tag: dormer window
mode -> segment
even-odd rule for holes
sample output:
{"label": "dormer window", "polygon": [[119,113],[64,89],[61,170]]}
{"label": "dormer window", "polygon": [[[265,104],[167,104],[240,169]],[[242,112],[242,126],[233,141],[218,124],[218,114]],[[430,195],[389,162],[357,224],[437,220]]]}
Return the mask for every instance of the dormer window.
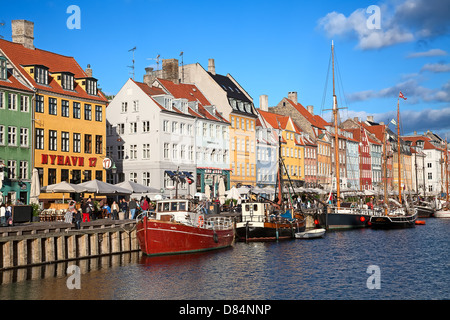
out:
{"label": "dormer window", "polygon": [[69,73],[63,73],[62,76],[61,82],[63,89],[68,90],[74,90],[74,79],[73,74]]}
{"label": "dormer window", "polygon": [[47,68],[43,66],[35,66],[34,71],[34,77],[36,82],[40,84],[47,85],[48,85],[48,68]]}
{"label": "dormer window", "polygon": [[2,57],[0,57],[0,80],[6,80],[7,78],[7,62],[6,58]]}
{"label": "dormer window", "polygon": [[86,79],[86,92],[91,95],[97,95],[97,81],[93,79]]}

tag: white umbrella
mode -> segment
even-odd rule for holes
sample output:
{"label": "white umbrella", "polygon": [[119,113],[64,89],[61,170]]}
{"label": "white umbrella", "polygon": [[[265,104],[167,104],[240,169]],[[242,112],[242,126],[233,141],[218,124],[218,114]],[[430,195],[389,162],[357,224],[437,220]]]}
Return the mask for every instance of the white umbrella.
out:
{"label": "white umbrella", "polygon": [[33,170],[31,183],[30,194],[30,203],[33,204],[38,204],[39,202],[38,198],[39,198],[40,193],[40,189],[39,174],[37,169],[35,167]]}
{"label": "white umbrella", "polygon": [[129,190],[101,181],[95,179],[93,180],[78,184],[78,186],[81,186],[86,188],[86,192],[89,192],[99,194],[129,194],[133,193]]}
{"label": "white umbrella", "polygon": [[230,190],[226,191],[227,198],[231,199],[235,199],[237,200],[241,197],[239,192],[237,188],[236,187],[232,187]]}
{"label": "white umbrella", "polygon": [[65,181],[56,184],[52,184],[44,187],[40,190],[47,192],[47,193],[51,192],[56,193],[81,193],[86,191],[87,189],[86,188],[79,185],[69,183]]}
{"label": "white umbrella", "polygon": [[117,187],[120,187],[133,192],[131,193],[160,193],[160,190],[157,189],[152,187],[147,186],[131,181],[125,181],[114,185]]}
{"label": "white umbrella", "polygon": [[206,185],[205,188],[205,193],[206,199],[210,199],[210,189],[209,185]]}
{"label": "white umbrella", "polygon": [[219,201],[222,206],[225,202],[225,186],[223,177],[221,177],[219,183],[218,191],[219,197]]}

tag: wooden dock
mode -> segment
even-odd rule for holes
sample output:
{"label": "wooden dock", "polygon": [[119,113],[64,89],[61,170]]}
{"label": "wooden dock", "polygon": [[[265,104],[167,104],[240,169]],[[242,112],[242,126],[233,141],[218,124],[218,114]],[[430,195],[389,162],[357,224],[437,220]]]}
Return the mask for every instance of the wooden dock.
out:
{"label": "wooden dock", "polygon": [[136,220],[121,220],[101,219],[93,221],[81,223],[81,229],[75,229],[75,225],[62,222],[47,222],[27,223],[9,227],[0,227],[0,271],[17,268],[30,267],[48,264],[109,255],[139,251],[139,245],[137,239]]}

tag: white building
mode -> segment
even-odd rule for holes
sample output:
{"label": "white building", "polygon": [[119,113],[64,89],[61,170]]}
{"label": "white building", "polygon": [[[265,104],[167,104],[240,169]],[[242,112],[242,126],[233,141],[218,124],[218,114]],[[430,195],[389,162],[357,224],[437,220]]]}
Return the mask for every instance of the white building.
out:
{"label": "white building", "polygon": [[[172,173],[178,170],[192,175],[196,172],[195,145],[195,123],[196,117],[191,114],[188,103],[176,98],[161,88],[150,87],[143,83],[128,79],[121,89],[111,102],[106,110],[107,126],[107,156],[113,160],[118,171],[107,174],[107,182],[114,183],[130,180],[159,189],[164,196],[175,196],[174,182],[171,178]],[[179,183],[177,191],[179,196],[191,195],[195,194],[195,187],[186,181]]]}

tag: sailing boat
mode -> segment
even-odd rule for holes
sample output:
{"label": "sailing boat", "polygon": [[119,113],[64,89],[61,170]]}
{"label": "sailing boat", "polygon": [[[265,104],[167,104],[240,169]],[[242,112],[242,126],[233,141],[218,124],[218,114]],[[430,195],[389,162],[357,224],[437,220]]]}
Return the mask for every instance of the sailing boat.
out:
{"label": "sailing boat", "polygon": [[448,147],[447,140],[446,138],[445,145],[446,143],[445,154],[445,159],[444,164],[445,162],[446,190],[446,201],[441,209],[437,210],[434,214],[434,217],[439,218],[450,218],[449,197],[448,182]]}
{"label": "sailing boat", "polygon": [[[398,163],[398,186],[399,200],[398,202],[392,201],[398,205],[394,209],[388,208],[387,184],[387,180],[385,177],[384,196],[385,201],[384,206],[385,214],[381,216],[372,216],[370,219],[370,224],[372,228],[376,228],[391,229],[398,228],[415,227],[415,222],[417,218],[417,208],[403,207],[402,203],[401,174],[401,155],[400,132],[400,121],[399,100],[401,96],[404,100],[405,99],[401,91],[398,98],[397,113],[397,141]],[[387,166],[385,164],[385,171],[387,170]]]}
{"label": "sailing boat", "polygon": [[368,227],[369,220],[373,213],[374,210],[357,208],[341,207],[340,183],[339,154],[338,121],[338,115],[337,98],[335,92],[334,56],[334,44],[332,41],[331,53],[332,51],[332,63],[333,85],[333,109],[332,109],[334,118],[335,158],[336,197],[337,202],[335,207],[326,207],[324,212],[317,214],[316,224],[329,230],[334,229],[347,229]]}
{"label": "sailing boat", "polygon": [[306,223],[304,216],[294,211],[292,200],[290,196],[287,205],[283,203],[283,184],[282,173],[284,168],[290,182],[289,174],[286,169],[281,154],[281,135],[279,138],[279,154],[277,179],[278,191],[278,200],[277,202],[266,199],[262,202],[247,202],[242,204],[242,218],[241,222],[236,223],[236,236],[237,240],[246,242],[261,241],[274,241],[291,239],[295,238],[295,233],[305,231]]}

